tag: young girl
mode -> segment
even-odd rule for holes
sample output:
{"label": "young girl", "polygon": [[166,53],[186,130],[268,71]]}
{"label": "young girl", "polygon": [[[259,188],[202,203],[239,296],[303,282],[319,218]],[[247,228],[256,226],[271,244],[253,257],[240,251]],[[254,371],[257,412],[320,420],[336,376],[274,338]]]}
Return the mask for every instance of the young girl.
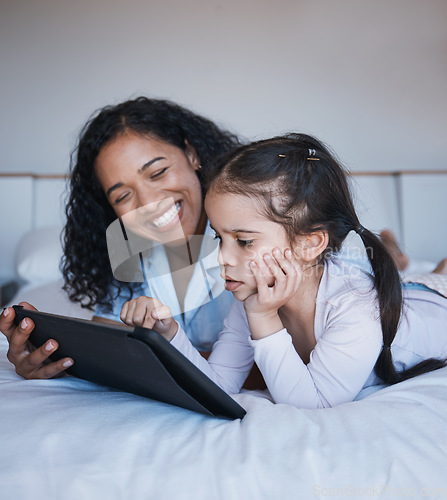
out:
{"label": "young girl", "polygon": [[[329,407],[353,400],[363,387],[383,383],[392,384],[445,365],[443,359],[447,357],[447,299],[439,293],[422,287],[403,290],[396,267],[380,240],[360,224],[354,209],[343,169],[325,146],[312,137],[300,133],[257,142],[238,149],[211,176],[205,202],[205,208],[220,244],[219,261],[225,286],[236,298],[208,361],[195,350],[178,324],[171,318],[169,307],[146,297],[134,299],[123,306],[121,318],[125,323],[153,328],[160,333],[228,393],[238,393],[255,360],[275,401],[303,408]],[[336,255],[349,231],[357,231],[365,246],[375,276],[342,263]]]}

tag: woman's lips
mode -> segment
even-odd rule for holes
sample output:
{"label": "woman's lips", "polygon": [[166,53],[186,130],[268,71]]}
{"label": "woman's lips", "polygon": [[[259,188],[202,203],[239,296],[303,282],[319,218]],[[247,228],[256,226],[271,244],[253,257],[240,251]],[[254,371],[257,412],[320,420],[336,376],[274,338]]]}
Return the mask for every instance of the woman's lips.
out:
{"label": "woman's lips", "polygon": [[153,224],[158,228],[156,229],[161,229],[167,226],[172,222],[179,217],[179,213],[182,207],[182,202],[177,202],[169,208],[164,214],[152,220]]}

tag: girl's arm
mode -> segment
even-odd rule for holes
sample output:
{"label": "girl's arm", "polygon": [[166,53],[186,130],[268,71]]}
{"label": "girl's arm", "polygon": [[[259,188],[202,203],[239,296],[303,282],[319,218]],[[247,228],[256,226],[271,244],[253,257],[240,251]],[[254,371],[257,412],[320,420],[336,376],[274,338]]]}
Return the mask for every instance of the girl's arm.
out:
{"label": "girl's arm", "polygon": [[380,325],[376,316],[376,308],[367,303],[359,303],[347,298],[335,305],[327,304],[323,305],[324,313],[316,320],[325,322],[323,332],[310,356],[310,362],[306,365],[295,350],[291,338],[286,329],[262,339],[251,341],[255,351],[254,358],[266,382],[268,388],[275,402],[288,404],[301,408],[321,408],[330,407],[354,400],[364,385],[373,369],[382,345]]}
{"label": "girl's arm", "polygon": [[239,393],[254,363],[254,351],[248,340],[250,334],[242,302],[233,302],[218,339],[214,345],[208,360],[204,359],[193,346],[180,326],[171,343],[212,380],[226,392],[230,394]]}
{"label": "girl's arm", "polygon": [[153,329],[162,335],[186,357],[219,386],[229,394],[235,394],[239,392],[253,365],[253,349],[249,343],[249,330],[242,303],[233,304],[226,319],[218,340],[213,347],[212,353],[207,360],[195,349],[178,323],[172,318],[169,308],[156,299],[141,296],[124,304],[121,314],[122,321],[131,326],[141,326]]}
{"label": "girl's arm", "polygon": [[255,360],[276,403],[286,403],[302,408],[317,408],[328,407],[353,400],[361,390],[373,369],[382,345],[382,336],[376,300],[369,281],[357,283],[354,293],[350,283],[346,288],[345,281],[335,278],[333,290],[329,292],[330,297],[321,299],[315,314],[314,325],[317,344],[310,356],[310,362],[306,365],[293,346],[292,338],[284,327],[278,313],[279,309],[293,297],[302,281],[302,272],[290,252],[281,253],[273,249],[273,256],[264,256],[265,264],[275,279],[274,285],[269,286],[259,264],[252,265],[252,271],[257,283],[257,293],[247,298],[244,305],[253,339],[251,343],[255,350]]}
{"label": "girl's arm", "polygon": [[355,300],[340,300],[336,305],[327,303],[321,306],[320,317],[317,321],[325,322],[324,331],[310,357],[310,362],[306,365],[296,351],[292,343],[292,338],[285,328],[258,341],[251,339],[245,312],[242,303],[236,301],[232,306],[223,328],[208,360],[204,359],[193,346],[180,326],[171,343],[212,380],[229,394],[234,394],[239,392],[253,364],[253,359],[257,364],[275,403],[287,404],[300,408],[326,408],[354,400],[364,385],[374,366],[382,345],[380,326],[377,321],[377,311],[374,304],[353,298]]}

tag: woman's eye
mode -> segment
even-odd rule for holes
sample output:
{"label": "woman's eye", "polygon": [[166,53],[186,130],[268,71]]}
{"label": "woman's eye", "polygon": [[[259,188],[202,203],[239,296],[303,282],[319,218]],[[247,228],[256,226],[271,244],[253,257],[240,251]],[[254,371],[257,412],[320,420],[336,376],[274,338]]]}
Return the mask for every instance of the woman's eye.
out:
{"label": "woman's eye", "polygon": [[252,245],[254,241],[255,240],[247,240],[237,239],[239,246],[243,247],[247,247]]}
{"label": "woman's eye", "polygon": [[115,200],[115,204],[118,204],[124,200],[128,197],[128,193],[126,193]]}
{"label": "woman's eye", "polygon": [[168,169],[168,166],[157,171],[150,176],[151,179],[154,179],[159,177],[165,173]]}

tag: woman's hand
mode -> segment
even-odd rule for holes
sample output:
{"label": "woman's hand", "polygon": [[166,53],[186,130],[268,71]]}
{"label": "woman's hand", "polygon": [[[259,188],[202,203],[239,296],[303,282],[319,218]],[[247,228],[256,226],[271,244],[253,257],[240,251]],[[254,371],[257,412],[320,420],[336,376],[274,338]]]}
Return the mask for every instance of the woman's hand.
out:
{"label": "woman's hand", "polygon": [[[257,293],[250,296],[245,300],[244,305],[253,339],[259,339],[277,332],[284,328],[278,313],[279,308],[288,302],[297,292],[302,280],[302,272],[299,264],[294,257],[290,249],[286,249],[284,253],[276,247],[271,254],[265,254],[262,263],[250,262],[251,269],[257,283]],[[273,275],[274,281],[272,286],[268,286],[268,280]]]}
{"label": "woman's hand", "polygon": [[[9,344],[9,348],[7,354],[8,359],[15,367],[17,374],[27,379],[47,379],[61,375],[66,369],[73,365],[73,360],[70,358],[64,358],[55,362],[48,363],[48,357],[58,349],[58,343],[54,340],[50,339],[43,345],[37,349],[32,346],[28,340],[31,333],[34,328],[34,322],[29,318],[24,318],[18,326],[14,325],[15,312],[12,307],[7,307],[0,316],[0,330],[6,337]],[[33,306],[25,302],[20,302],[24,309],[37,310]]]}
{"label": "woman's hand", "polygon": [[123,306],[120,315],[121,320],[126,324],[130,326],[140,326],[145,328],[152,329],[160,334],[169,341],[173,339],[177,332],[178,328],[178,324],[173,318],[169,307],[162,304],[158,299],[142,296],[126,302]]}

